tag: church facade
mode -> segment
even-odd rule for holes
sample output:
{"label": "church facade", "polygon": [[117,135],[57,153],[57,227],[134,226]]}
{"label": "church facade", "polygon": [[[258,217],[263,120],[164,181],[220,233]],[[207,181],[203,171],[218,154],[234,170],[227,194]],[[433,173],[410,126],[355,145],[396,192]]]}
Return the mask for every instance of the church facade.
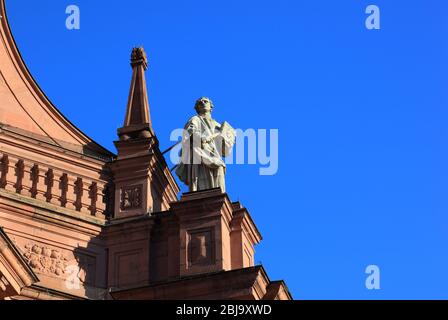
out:
{"label": "church facade", "polygon": [[118,129],[117,154],[112,153],[96,143],[77,128],[58,111],[41,90],[28,71],[15,44],[6,16],[4,0],[0,0],[0,109],[0,300],[62,300],[81,299],[104,300],[224,299],[257,300],[288,300],[292,299],[284,281],[271,281],[263,267],[254,265],[255,247],[262,238],[248,211],[241,203],[233,202],[219,189],[187,193],[178,198],[179,188],[162,155],[156,135],[152,128],[145,76],[147,58],[143,48],[133,49],[131,57],[132,79],[124,126]]}

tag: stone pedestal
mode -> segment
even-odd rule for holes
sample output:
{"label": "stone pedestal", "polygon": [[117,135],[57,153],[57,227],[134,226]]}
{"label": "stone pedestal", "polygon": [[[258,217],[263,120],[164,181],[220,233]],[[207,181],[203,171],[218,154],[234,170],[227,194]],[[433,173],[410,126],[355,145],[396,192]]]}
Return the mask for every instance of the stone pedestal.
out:
{"label": "stone pedestal", "polygon": [[185,276],[232,270],[254,266],[254,245],[258,244],[262,238],[251,219],[247,210],[239,205],[233,205],[226,194],[222,193],[220,189],[211,190],[184,194],[180,201],[172,204],[172,210],[179,222],[179,234],[180,276]]}

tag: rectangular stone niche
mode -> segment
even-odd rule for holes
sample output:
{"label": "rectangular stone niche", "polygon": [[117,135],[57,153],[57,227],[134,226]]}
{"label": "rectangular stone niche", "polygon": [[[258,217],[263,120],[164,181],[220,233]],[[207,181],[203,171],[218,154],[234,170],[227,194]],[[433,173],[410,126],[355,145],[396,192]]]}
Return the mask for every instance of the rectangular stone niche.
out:
{"label": "rectangular stone niche", "polygon": [[209,266],[215,264],[215,237],[213,228],[209,228],[207,229],[188,231],[187,236],[188,268]]}

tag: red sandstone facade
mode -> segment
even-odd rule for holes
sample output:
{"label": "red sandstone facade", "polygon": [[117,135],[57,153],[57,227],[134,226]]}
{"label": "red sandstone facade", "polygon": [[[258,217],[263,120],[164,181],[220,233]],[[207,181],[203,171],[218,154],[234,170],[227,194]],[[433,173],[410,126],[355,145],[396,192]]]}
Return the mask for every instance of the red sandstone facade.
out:
{"label": "red sandstone facade", "polygon": [[152,129],[145,78],[147,60],[143,49],[134,49],[131,60],[133,74],[124,127],[118,130],[117,155],[98,145],[67,120],[51,103],[32,78],[22,60],[13,39],[6,17],[4,0],[0,0],[1,25],[0,62],[0,299],[148,299],[242,299],[257,300],[292,299],[283,281],[270,281],[262,266],[254,266],[254,246],[261,241],[261,236],[247,210],[239,203],[232,203],[228,196],[217,189],[185,194],[178,200],[179,189],[159,149],[157,137]]}

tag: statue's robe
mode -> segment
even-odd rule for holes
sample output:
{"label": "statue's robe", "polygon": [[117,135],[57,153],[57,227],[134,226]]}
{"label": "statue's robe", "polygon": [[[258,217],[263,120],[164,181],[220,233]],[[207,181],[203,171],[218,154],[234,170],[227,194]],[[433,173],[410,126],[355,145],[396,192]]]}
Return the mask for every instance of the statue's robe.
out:
{"label": "statue's robe", "polygon": [[213,119],[204,117],[198,115],[189,120],[184,129],[184,133],[182,143],[182,150],[180,162],[177,168],[176,173],[182,182],[189,186],[190,192],[219,188],[226,193],[225,178],[226,166],[222,158],[222,149],[217,138],[213,140],[213,135],[220,133],[221,125]]}

